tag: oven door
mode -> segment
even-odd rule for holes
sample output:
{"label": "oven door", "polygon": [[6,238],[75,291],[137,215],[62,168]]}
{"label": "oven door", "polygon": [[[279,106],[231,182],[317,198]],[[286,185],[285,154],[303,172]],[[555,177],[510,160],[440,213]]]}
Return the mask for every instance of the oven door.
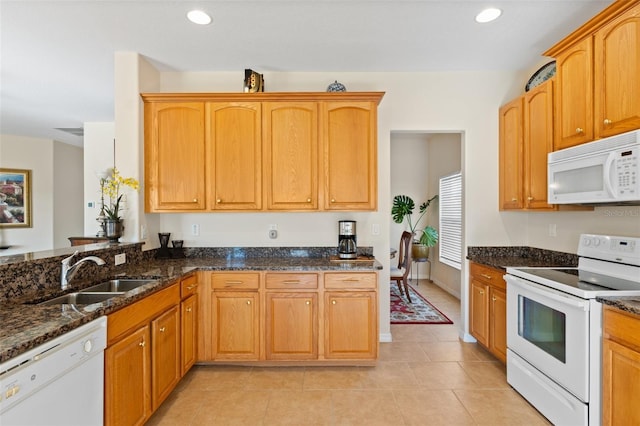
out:
{"label": "oven door", "polygon": [[589,402],[589,306],[588,301],[511,275],[506,275],[507,287],[507,345],[510,349],[558,384],[584,402]]}

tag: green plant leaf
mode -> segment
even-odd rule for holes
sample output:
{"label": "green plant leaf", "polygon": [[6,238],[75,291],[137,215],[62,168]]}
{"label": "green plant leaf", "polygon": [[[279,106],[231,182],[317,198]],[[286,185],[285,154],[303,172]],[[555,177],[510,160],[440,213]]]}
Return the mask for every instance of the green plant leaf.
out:
{"label": "green plant leaf", "polygon": [[[413,212],[415,205],[414,201],[408,196],[404,195],[398,195],[394,197],[393,202],[391,213],[392,213],[392,217],[395,223],[402,223],[405,217],[409,217]],[[408,219],[409,223],[410,225],[410,219]]]}

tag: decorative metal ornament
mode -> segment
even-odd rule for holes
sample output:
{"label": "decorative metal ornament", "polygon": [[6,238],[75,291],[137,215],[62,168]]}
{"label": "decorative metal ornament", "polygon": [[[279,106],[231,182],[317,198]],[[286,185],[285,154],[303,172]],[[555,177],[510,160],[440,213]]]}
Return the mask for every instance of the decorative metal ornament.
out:
{"label": "decorative metal ornament", "polygon": [[340,83],[336,80],[328,86],[326,91],[329,92],[346,92],[347,90],[345,86],[341,83]]}

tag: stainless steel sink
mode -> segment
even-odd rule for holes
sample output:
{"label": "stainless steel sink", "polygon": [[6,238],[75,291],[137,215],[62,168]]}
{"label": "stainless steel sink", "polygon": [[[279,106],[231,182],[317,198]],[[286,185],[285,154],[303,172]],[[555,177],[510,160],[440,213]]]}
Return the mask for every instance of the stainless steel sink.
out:
{"label": "stainless steel sink", "polygon": [[126,292],[152,282],[157,281],[157,279],[115,279],[106,281],[87,288],[80,291],[83,292],[106,292],[108,293],[113,292]]}
{"label": "stainless steel sink", "polygon": [[59,305],[63,304],[86,305],[95,303],[99,303],[117,296],[118,295],[123,294],[123,292],[76,292],[74,293],[70,293],[38,304],[41,305]]}

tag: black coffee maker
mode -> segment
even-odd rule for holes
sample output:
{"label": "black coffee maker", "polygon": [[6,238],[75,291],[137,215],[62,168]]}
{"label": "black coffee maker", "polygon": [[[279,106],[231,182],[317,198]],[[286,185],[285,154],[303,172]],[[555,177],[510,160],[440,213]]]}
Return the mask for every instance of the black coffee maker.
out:
{"label": "black coffee maker", "polygon": [[339,222],[338,256],[341,259],[353,259],[357,258],[356,228],[356,222],[351,220],[344,220]]}

